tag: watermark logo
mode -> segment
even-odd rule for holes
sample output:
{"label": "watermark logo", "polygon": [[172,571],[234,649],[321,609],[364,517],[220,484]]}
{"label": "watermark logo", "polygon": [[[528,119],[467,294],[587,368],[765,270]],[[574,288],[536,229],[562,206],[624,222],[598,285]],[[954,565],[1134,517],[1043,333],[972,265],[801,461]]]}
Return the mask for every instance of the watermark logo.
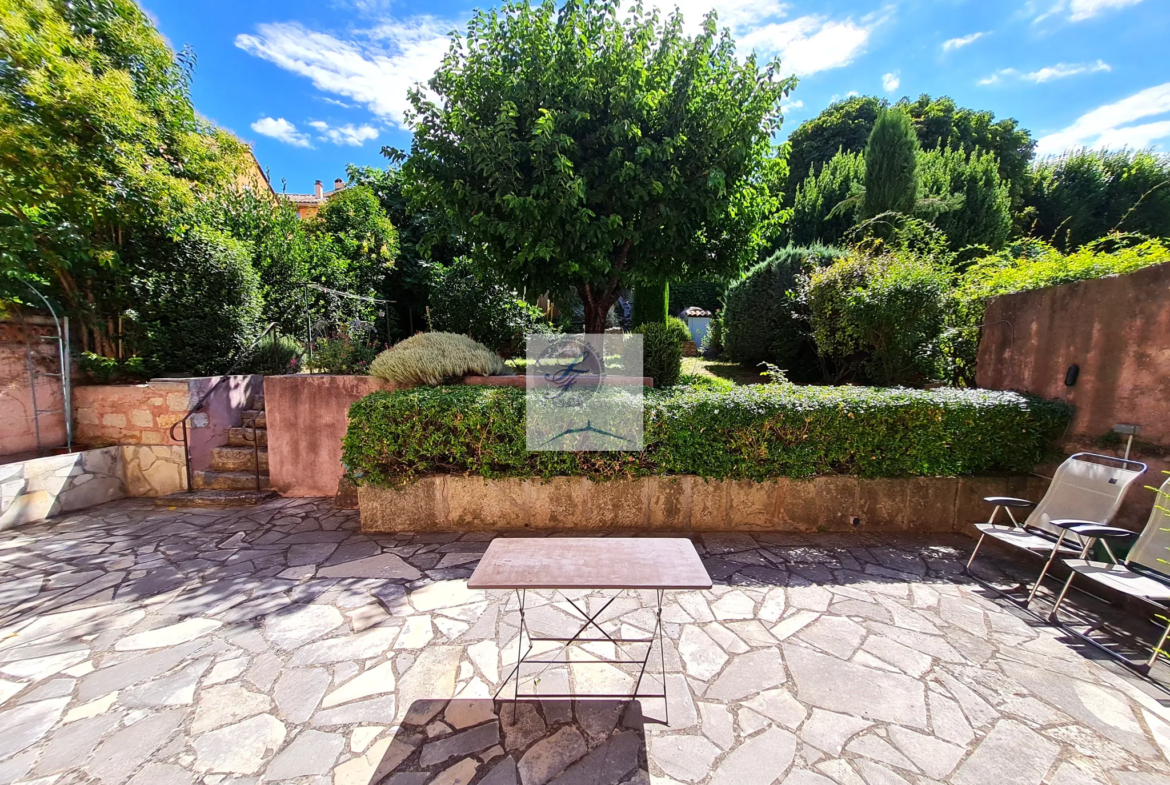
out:
{"label": "watermark logo", "polygon": [[527,339],[526,366],[526,405],[527,449],[534,451],[640,451],[643,447],[643,400],[642,335],[587,334],[583,335],[529,335]]}

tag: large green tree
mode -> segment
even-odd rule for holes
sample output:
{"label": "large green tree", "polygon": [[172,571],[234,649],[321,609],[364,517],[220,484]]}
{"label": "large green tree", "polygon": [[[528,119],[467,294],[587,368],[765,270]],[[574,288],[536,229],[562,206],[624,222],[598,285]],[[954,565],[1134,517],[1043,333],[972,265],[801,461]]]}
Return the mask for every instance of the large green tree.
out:
{"label": "large green tree", "polygon": [[760,68],[754,56],[739,60],[729,31],[719,32],[712,13],[694,38],[685,37],[678,13],[664,21],[637,6],[626,12],[616,0],[570,0],[559,10],[548,0],[539,5],[510,1],[502,9],[476,12],[463,35],[455,35],[445,60],[425,90],[411,91],[413,146],[404,168],[413,202],[443,218],[439,230],[465,239],[477,264],[496,273],[519,291],[559,291],[574,286],[584,305],[586,331],[602,332],[607,312],[626,286],[736,271],[755,256],[781,211],[771,185],[779,179],[766,167],[782,167],[771,140],[781,121],[780,102],[796,82],[779,76],[777,61]]}
{"label": "large green tree", "polygon": [[918,171],[919,145],[909,116],[898,109],[882,110],[875,124],[865,151],[865,167],[864,192],[861,199],[861,216],[868,219],[889,211],[909,215],[917,205],[920,191],[920,175]]}
{"label": "large green tree", "polygon": [[[1029,132],[1012,119],[996,120],[993,112],[957,106],[951,98],[923,95],[914,101],[903,99],[894,105],[910,115],[921,147],[926,150],[957,148],[969,156],[977,149],[993,153],[998,161],[1000,178],[1007,181],[1014,208],[1019,208],[1027,189],[1030,163],[1033,157],[1035,143]],[[800,183],[811,172],[816,173],[840,150],[857,153],[863,151],[885,100],[871,96],[856,96],[830,105],[816,117],[802,124],[789,137],[789,164],[792,175]],[[795,194],[793,187],[787,191],[790,203]]]}
{"label": "large green tree", "polygon": [[835,156],[816,174],[811,174],[797,188],[791,217],[787,226],[790,243],[803,246],[818,242],[830,244],[840,242],[854,225],[857,211],[855,205],[847,202],[864,183],[866,167],[864,155],[858,153],[842,152]]}
{"label": "large green tree", "polygon": [[993,153],[976,150],[970,157],[958,149],[942,149],[920,152],[919,162],[924,198],[916,211],[919,216],[927,219],[947,236],[951,249],[957,251],[968,246],[985,246],[993,250],[999,250],[1008,239],[1012,226],[1009,187],[999,175],[998,163]]}
{"label": "large green tree", "polygon": [[193,58],[185,52],[177,56],[133,0],[0,0],[0,288],[0,296],[21,298],[17,276],[36,282],[83,320],[82,344],[107,353],[112,350],[109,326],[121,312],[124,288],[113,274],[120,268],[127,235],[142,230],[175,237],[185,229],[182,218],[202,187],[232,182],[244,164],[245,148],[238,140],[197,117],[187,92]]}
{"label": "large green tree", "polygon": [[1139,233],[1154,237],[1170,237],[1170,157],[1149,151],[1117,150],[1077,150],[1040,162],[1034,169],[1026,210],[1022,217],[1023,229],[1031,235],[1045,240],[1064,250],[1072,250],[1114,231]]}

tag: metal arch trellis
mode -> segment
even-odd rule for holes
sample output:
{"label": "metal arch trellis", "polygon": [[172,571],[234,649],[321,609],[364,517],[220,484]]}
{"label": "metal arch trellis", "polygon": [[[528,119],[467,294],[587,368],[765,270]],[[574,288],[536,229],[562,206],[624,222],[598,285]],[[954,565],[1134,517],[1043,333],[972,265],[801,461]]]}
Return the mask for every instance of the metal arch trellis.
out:
{"label": "metal arch trellis", "polygon": [[[44,414],[61,413],[64,424],[67,453],[72,451],[73,431],[71,397],[71,369],[69,319],[65,315],[58,316],[56,310],[42,292],[25,279],[17,277],[43,304],[53,319],[56,332],[54,336],[37,336],[43,340],[57,342],[59,369],[56,373],[37,371],[33,357],[33,351],[26,323],[23,330],[26,348],[26,359],[29,378],[35,437],[38,455],[44,452],[39,417]],[[62,387],[62,408],[41,410],[37,402],[36,385],[37,377],[50,377],[59,379]]]}
{"label": "metal arch trellis", "polygon": [[[389,305],[396,304],[396,301],[360,295],[335,289],[313,282],[308,282],[303,285],[302,290],[306,295],[303,299],[303,305],[306,327],[306,342],[305,346],[308,356],[310,373],[313,373],[313,349],[314,327],[318,327],[322,334],[328,326],[328,322],[321,320],[315,323],[312,318],[310,303],[310,299],[307,295],[307,290],[312,289],[335,297],[370,303],[383,306],[379,315],[385,318],[386,341],[389,342],[391,334]],[[361,320],[353,319],[350,324]]]}

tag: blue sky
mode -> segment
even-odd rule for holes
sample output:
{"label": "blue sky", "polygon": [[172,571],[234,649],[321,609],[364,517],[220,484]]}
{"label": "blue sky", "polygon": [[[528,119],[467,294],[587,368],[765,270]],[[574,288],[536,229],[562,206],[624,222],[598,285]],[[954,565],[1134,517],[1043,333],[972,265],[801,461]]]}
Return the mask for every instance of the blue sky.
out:
{"label": "blue sky", "polygon": [[[1164,55],[1170,35],[1169,0],[823,0],[814,3],[773,0],[656,0],[662,8],[679,7],[691,27],[712,7],[733,31],[741,51],[781,56],[786,70],[801,77],[785,111],[785,134],[838,98],[857,93],[887,96],[950,95],[961,105],[994,111],[997,117],[1014,117],[1039,140],[1041,155],[1080,145],[1148,147],[1170,152],[1170,65]],[[407,87],[430,76],[446,49],[449,30],[462,27],[474,8],[486,5],[458,0],[282,0],[141,0],[174,47],[192,46],[198,58],[192,93],[199,112],[249,141],[279,191],[284,178],[289,192],[310,192],[316,178],[329,185],[349,163],[386,165],[379,151],[384,144],[407,149],[411,135],[404,125]]]}

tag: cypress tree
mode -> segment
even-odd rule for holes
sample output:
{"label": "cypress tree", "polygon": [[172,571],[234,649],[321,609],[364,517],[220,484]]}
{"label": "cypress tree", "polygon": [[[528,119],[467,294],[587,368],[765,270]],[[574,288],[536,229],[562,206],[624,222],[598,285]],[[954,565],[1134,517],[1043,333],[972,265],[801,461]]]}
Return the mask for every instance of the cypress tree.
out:
{"label": "cypress tree", "polygon": [[870,135],[865,154],[865,194],[862,206],[862,217],[867,219],[888,211],[909,215],[917,203],[919,191],[919,174],[917,168],[919,145],[909,114],[896,108],[880,112]]}

